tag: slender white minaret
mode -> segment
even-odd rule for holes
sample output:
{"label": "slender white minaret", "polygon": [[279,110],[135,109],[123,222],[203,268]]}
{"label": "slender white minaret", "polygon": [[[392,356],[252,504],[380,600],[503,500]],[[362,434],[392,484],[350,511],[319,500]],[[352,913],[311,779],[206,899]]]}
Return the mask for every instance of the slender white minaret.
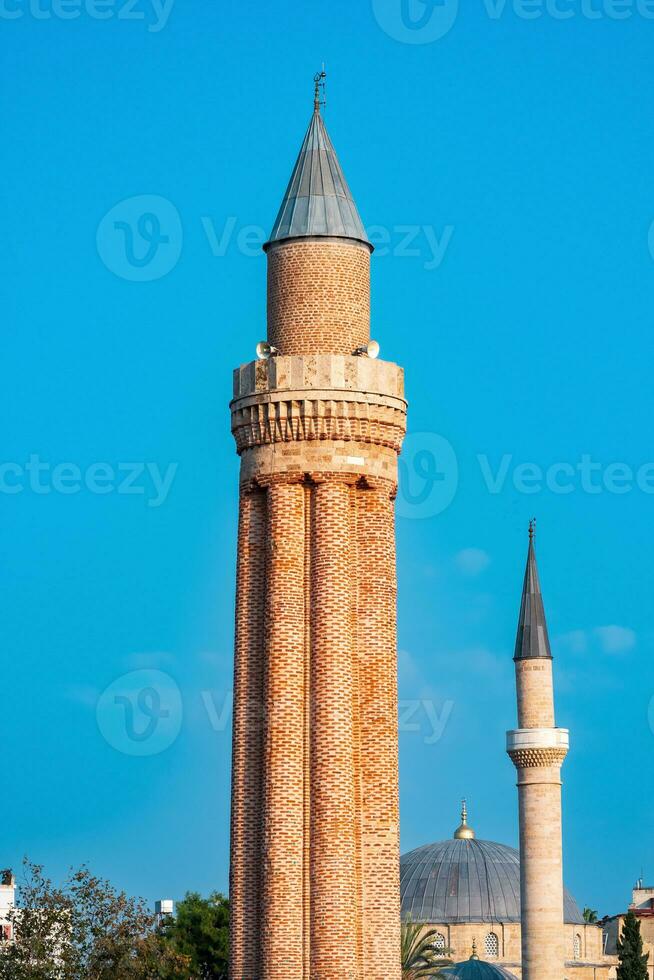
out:
{"label": "slender white minaret", "polygon": [[561,794],[560,770],[569,746],[569,731],[555,727],[552,660],[534,549],[535,520],[529,525],[529,547],[515,651],[518,712],[518,729],[507,733],[507,751],[516,767],[518,775],[521,875],[522,980],[564,980],[565,946],[563,903]]}

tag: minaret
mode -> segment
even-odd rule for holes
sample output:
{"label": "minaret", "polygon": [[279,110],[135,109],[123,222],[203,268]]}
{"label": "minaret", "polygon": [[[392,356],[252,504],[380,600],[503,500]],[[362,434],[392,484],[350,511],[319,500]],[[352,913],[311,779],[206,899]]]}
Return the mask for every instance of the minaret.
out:
{"label": "minaret", "polygon": [[370,342],[370,245],[322,118],[319,75],[312,117],[266,250],[268,262],[268,342],[259,346],[260,359],[235,370],[232,429],[241,459],[237,582],[231,850],[231,980],[400,980],[400,934],[395,540],[394,517],[398,458],[405,430],[406,409],[401,368],[376,359],[378,347]]}
{"label": "minaret", "polygon": [[537,568],[534,542],[535,520],[529,526],[529,545],[514,659],[516,671],[519,728],[507,734],[507,750],[518,771],[521,873],[522,980],[564,980],[565,944],[563,916],[562,832],[561,809],[561,767],[569,748],[569,731],[555,727],[552,660]]}

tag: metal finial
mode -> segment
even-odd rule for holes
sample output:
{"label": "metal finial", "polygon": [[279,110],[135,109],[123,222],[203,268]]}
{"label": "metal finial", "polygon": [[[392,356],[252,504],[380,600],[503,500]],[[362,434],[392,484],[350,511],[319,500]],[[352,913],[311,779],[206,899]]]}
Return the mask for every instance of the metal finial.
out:
{"label": "metal finial", "polygon": [[472,949],[472,953],[470,957],[471,960],[478,960],[479,958],[477,953],[477,949],[476,938],[473,938]]}
{"label": "metal finial", "polygon": [[319,115],[320,111],[321,105],[326,105],[325,92],[325,86],[326,72],[323,64],[322,71],[317,73],[314,77],[314,112]]}
{"label": "metal finial", "polygon": [[535,537],[536,529],[536,522],[537,524],[536,518],[532,518],[529,523],[529,539],[531,543]]}
{"label": "metal finial", "polygon": [[475,838],[475,833],[473,829],[468,826],[467,819],[467,802],[465,798],[462,801],[461,820],[461,824],[455,832],[454,839],[470,840]]}

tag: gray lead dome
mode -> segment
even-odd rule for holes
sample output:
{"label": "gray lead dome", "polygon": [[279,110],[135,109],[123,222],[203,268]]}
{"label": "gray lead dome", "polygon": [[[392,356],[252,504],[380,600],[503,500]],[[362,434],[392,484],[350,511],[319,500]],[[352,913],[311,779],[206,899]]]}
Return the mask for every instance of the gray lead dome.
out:
{"label": "gray lead dome", "polygon": [[[518,850],[493,842],[471,839],[454,839],[426,845],[401,856],[401,886],[402,916],[416,921],[437,924],[471,922],[520,922],[520,859]],[[567,923],[583,924],[583,918],[575,900],[566,889],[564,895],[564,918]]]}

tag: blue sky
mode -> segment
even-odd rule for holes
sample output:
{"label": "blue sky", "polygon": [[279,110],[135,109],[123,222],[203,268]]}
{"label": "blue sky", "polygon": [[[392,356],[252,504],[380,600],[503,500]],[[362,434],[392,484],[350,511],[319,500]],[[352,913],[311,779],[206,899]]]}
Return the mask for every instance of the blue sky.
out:
{"label": "blue sky", "polygon": [[404,850],[452,835],[463,794],[480,837],[517,844],[515,774],[504,752],[504,732],[515,725],[512,656],[529,517],[539,517],[538,555],[556,663],[558,721],[571,729],[572,749],[564,770],[566,881],[579,900],[606,913],[625,908],[636,876],[654,877],[652,756],[654,751],[652,587],[654,456],[651,433],[651,332],[654,291],[652,68],[653,5],[603,0],[443,3],[402,0],[252,3],[3,0],[1,5],[3,281],[1,573],[4,769],[1,865],[17,865],[26,852],[56,875],[83,860],[121,886],[150,898],[227,887],[231,662],[237,472],[228,416],[232,367],[250,359],[265,330],[265,260],[257,247],[274,218],[311,112],[312,76],[324,59],[329,73],[327,124],[364,220],[381,245],[373,259],[373,332],[385,357],[405,366],[411,420],[398,507],[402,832]]}

